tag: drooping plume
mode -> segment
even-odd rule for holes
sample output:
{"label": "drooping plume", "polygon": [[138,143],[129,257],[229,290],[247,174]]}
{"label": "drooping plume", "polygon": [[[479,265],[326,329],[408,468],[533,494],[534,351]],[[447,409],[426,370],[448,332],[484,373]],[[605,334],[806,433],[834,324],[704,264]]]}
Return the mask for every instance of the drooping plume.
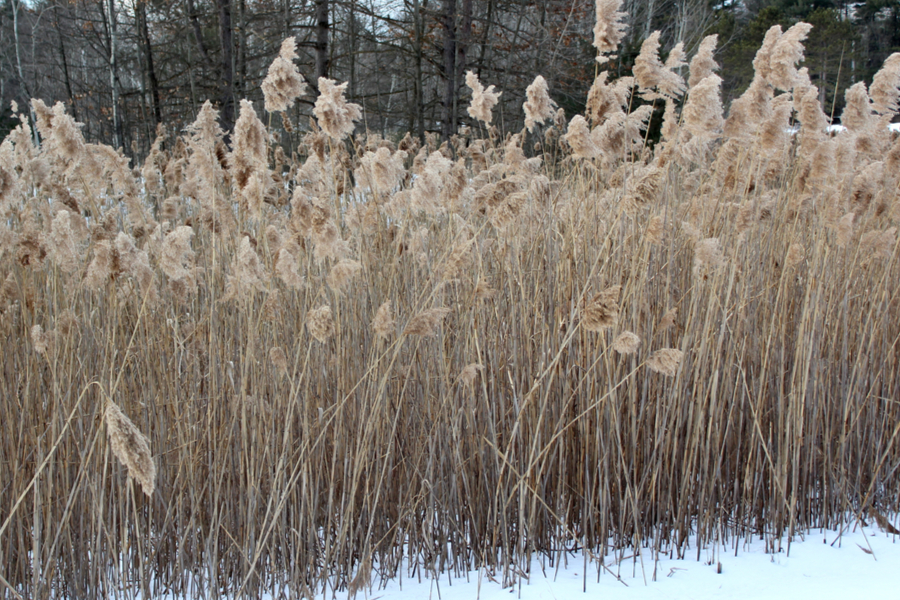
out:
{"label": "drooping plume", "polygon": [[[680,59],[682,53],[680,44],[673,49],[674,59],[663,65],[658,56],[660,32],[655,30],[642,44],[640,53],[635,60],[634,75],[644,98],[650,100],[661,98],[677,98],[684,92],[685,86],[684,79],[672,70],[683,64]],[[655,88],[658,93],[652,92]]]}
{"label": "drooping plume", "polygon": [[602,64],[617,56],[611,53],[616,51],[625,34],[627,27],[624,21],[628,14],[620,10],[623,0],[596,0],[596,23],[593,31],[594,35],[593,45],[598,51],[597,61]]}
{"label": "drooping plume", "polygon": [[356,104],[347,102],[343,95],[349,83],[338,84],[333,80],[321,77],[318,81],[320,95],[315,103],[313,111],[320,127],[331,139],[342,140],[353,131],[356,122],[362,115],[361,107]]}
{"label": "drooping plume", "polygon": [[474,72],[468,71],[466,74],[466,84],[472,91],[472,100],[467,113],[472,117],[488,125],[492,122],[492,109],[497,104],[502,92],[494,92],[495,85],[491,85],[485,89]]}
{"label": "drooping plume", "polygon": [[688,83],[689,89],[693,89],[698,83],[710,75],[719,68],[713,57],[717,42],[717,33],[704,38],[701,43],[697,52],[690,62],[689,71],[690,73]]}
{"label": "drooping plume", "polygon": [[290,107],[298,97],[305,94],[307,87],[293,62],[297,58],[295,37],[291,36],[283,41],[279,54],[272,63],[269,68],[267,76],[261,85],[265,100],[265,109],[270,112],[278,112],[283,111]]}
{"label": "drooping plume", "polygon": [[535,124],[544,124],[545,121],[552,118],[554,114],[555,103],[550,99],[546,80],[539,74],[533,82],[526,90],[527,100],[523,106],[526,117],[525,124],[529,131],[533,131]]}
{"label": "drooping plume", "polygon": [[883,115],[892,114],[898,112],[898,99],[900,99],[900,53],[893,53],[885,61],[882,68],[874,76],[869,92],[872,101],[872,106],[876,113]]}

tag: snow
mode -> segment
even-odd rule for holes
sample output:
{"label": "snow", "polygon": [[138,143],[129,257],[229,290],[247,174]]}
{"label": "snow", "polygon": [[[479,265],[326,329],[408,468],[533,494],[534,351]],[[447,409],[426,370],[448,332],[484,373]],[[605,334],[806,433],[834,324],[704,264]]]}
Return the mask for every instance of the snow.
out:
{"label": "snow", "polygon": [[[527,600],[602,598],[609,600],[691,599],[698,600],[737,598],[744,600],[794,600],[798,598],[897,598],[900,594],[897,589],[897,566],[900,562],[900,536],[888,536],[872,524],[869,528],[852,527],[841,535],[836,531],[814,531],[794,538],[788,554],[786,538],[780,551],[766,553],[766,541],[738,542],[736,554],[732,543],[729,547],[701,550],[698,562],[696,547],[682,560],[661,557],[656,563],[647,549],[642,557],[626,553],[629,558],[616,565],[607,557],[609,571],[603,570],[598,580],[596,562],[589,562],[586,572],[582,553],[569,554],[565,565],[556,570],[545,558],[536,557],[532,563],[530,581],[522,579],[514,587],[505,589],[484,570],[469,573],[467,578],[449,579],[445,574],[439,581],[402,578],[402,582],[393,579],[382,589],[376,584],[372,589],[358,594],[357,598],[415,600],[432,598],[436,600],[495,600],[521,598]],[[318,598],[349,598],[345,591],[333,596],[330,590],[328,594]],[[716,571],[721,563],[721,574]]]}

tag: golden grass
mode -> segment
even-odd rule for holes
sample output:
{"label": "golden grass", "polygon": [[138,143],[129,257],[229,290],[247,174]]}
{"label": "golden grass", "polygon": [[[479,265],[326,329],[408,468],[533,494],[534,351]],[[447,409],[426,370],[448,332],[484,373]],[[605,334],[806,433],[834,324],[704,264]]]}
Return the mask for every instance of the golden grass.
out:
{"label": "golden grass", "polygon": [[[840,525],[849,515],[896,514],[900,488],[900,273],[896,232],[900,209],[896,164],[900,146],[881,125],[897,104],[883,75],[877,113],[853,91],[856,128],[832,138],[808,124],[822,121],[811,86],[795,68],[799,29],[784,41],[774,29],[756,63],[759,80],[729,114],[680,122],[675,99],[681,85],[659,60],[647,60],[668,106],[664,140],[646,148],[643,127],[649,110],[628,111],[630,82],[613,88],[600,73],[595,114],[570,128],[557,115],[534,133],[478,140],[471,131],[445,144],[360,136],[341,142],[357,113],[334,84],[317,110],[330,123],[288,152],[274,152],[247,105],[241,157],[230,160],[209,105],[183,138],[161,138],[138,181],[116,153],[85,142],[63,111],[35,103],[44,144],[35,148],[25,123],[0,146],[0,339],[0,424],[0,582],[24,597],[109,595],[124,587],[194,597],[199,586],[223,593],[277,591],[299,596],[339,588],[364,589],[377,578],[394,577],[406,557],[415,572],[459,574],[484,567],[511,584],[540,552],[554,563],[573,544],[601,555],[676,553],[733,538],[764,536],[774,548],[799,528]],[[692,88],[717,96],[711,41],[705,43]],[[798,114],[764,79],[770,70],[804,102]],[[619,30],[615,2],[603,9],[613,43]],[[808,127],[797,136],[781,135],[792,117]],[[129,493],[128,475],[138,478],[147,495]]]}

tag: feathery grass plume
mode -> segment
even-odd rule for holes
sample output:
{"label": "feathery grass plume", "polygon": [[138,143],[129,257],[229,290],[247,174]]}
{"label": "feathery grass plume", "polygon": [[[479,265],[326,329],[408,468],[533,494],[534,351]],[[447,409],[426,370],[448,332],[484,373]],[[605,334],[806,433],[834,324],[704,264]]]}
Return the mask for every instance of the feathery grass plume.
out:
{"label": "feathery grass plume", "polygon": [[372,328],[378,337],[384,339],[388,339],[393,335],[395,328],[395,321],[392,313],[390,301],[385,301],[378,309],[372,323]]}
{"label": "feathery grass plume", "polygon": [[774,44],[768,61],[769,65],[769,70],[766,76],[767,81],[774,87],[785,91],[791,91],[798,80],[798,72],[795,65],[804,58],[804,50],[803,43],[813,26],[803,22],[798,22],[781,35]]}
{"label": "feathery grass plume", "polygon": [[441,212],[444,207],[440,203],[445,185],[445,181],[453,166],[453,162],[445,157],[438,150],[429,155],[423,169],[413,185],[411,197],[413,208],[431,214]]}
{"label": "feathery grass plume", "polygon": [[154,193],[159,191],[161,182],[162,172],[165,166],[165,156],[161,150],[161,146],[166,138],[166,129],[164,123],[158,123],[156,131],[156,136],[152,145],[149,153],[140,170],[142,178],[148,192]]}
{"label": "feathery grass plume", "polygon": [[[677,137],[679,130],[679,118],[676,112],[676,107],[675,102],[671,99],[667,98],[665,101],[665,106],[662,125],[660,130],[662,140],[669,142],[673,142]],[[674,146],[674,144],[666,144],[666,149]]]}
{"label": "feathery grass plume", "polygon": [[306,85],[293,62],[297,58],[296,49],[296,38],[292,36],[285,39],[282,43],[279,54],[270,65],[267,75],[261,86],[265,101],[265,109],[269,112],[281,112],[292,106],[295,100],[306,93]]}
{"label": "feathery grass plume", "polygon": [[882,67],[874,76],[869,91],[874,111],[880,115],[895,114],[898,110],[898,100],[900,100],[900,53],[892,53],[885,61]]}
{"label": "feathery grass plume", "polygon": [[65,273],[71,274],[77,270],[81,263],[81,253],[79,249],[80,244],[72,227],[73,214],[65,208],[57,212],[51,223],[49,239],[49,255],[56,265]]}
{"label": "feathery grass plume", "polygon": [[707,238],[696,242],[694,249],[693,271],[694,277],[707,278],[710,272],[725,264],[723,249],[718,238]]}
{"label": "feathery grass plume", "polygon": [[802,262],[804,259],[805,250],[802,244],[796,242],[791,244],[785,256],[784,265],[786,269],[791,269]]}
{"label": "feathery grass plume", "polygon": [[704,79],[713,74],[720,67],[713,58],[717,43],[718,34],[713,34],[705,37],[701,42],[697,52],[692,59],[689,66],[689,71],[688,88],[692,91],[694,87]]}
{"label": "feathery grass plume", "polygon": [[723,111],[720,90],[722,79],[716,75],[709,75],[691,88],[683,109],[684,128],[695,137],[708,141],[718,136],[723,130],[725,121]]}
{"label": "feathery grass plume", "polygon": [[625,331],[618,335],[613,342],[612,347],[617,353],[627,355],[637,352],[641,342],[640,337],[634,333],[629,331]]}
{"label": "feathery grass plume", "polygon": [[314,258],[319,263],[329,258],[339,260],[345,257],[350,251],[349,244],[341,237],[339,229],[331,219],[321,224],[317,224],[314,228],[311,236],[314,246]]}
{"label": "feathery grass plume", "polygon": [[433,336],[438,333],[438,329],[443,319],[451,312],[450,309],[444,307],[425,309],[410,320],[403,332],[403,336]]}
{"label": "feathery grass plume", "polygon": [[490,85],[486,90],[481,83],[477,75],[471,71],[467,71],[466,76],[466,84],[472,91],[472,100],[468,109],[468,113],[471,117],[483,122],[486,125],[490,125],[492,118],[492,109],[497,104],[502,92],[494,92],[495,85]]}
{"label": "feathery grass plume", "polygon": [[46,333],[41,325],[37,324],[32,326],[30,333],[34,351],[38,354],[45,355],[52,350],[53,337],[51,333]]}
{"label": "feathery grass plume", "polygon": [[626,213],[631,215],[657,200],[666,174],[666,170],[655,165],[647,165],[649,166],[636,168],[634,173],[625,181],[625,193],[621,201]]}
{"label": "feathery grass plume", "polygon": [[576,115],[569,123],[567,132],[563,137],[570,147],[575,157],[585,159],[597,158],[600,154],[600,150],[593,140],[590,129],[587,122],[584,117],[580,115]]}
{"label": "feathery grass plume", "polygon": [[173,288],[183,292],[195,292],[197,286],[194,274],[194,260],[195,254],[191,246],[191,241],[194,235],[194,229],[189,226],[179,226],[165,236],[159,261],[160,268],[169,279],[171,287],[173,282],[177,282]]}
{"label": "feathery grass plume", "polygon": [[667,310],[662,317],[657,327],[657,332],[661,332],[666,330],[673,326],[675,322],[677,315],[677,307],[674,307]]}
{"label": "feathery grass plume", "polygon": [[850,199],[850,210],[858,216],[862,215],[866,212],[879,191],[883,176],[883,162],[873,162],[863,168],[852,181]]}
{"label": "feathery grass plume", "polygon": [[470,254],[470,250],[476,241],[473,239],[457,243],[453,248],[445,262],[442,271],[442,281],[448,281],[458,279],[469,262]]}
{"label": "feathery grass plume", "polygon": [[897,227],[891,227],[883,230],[875,230],[867,232],[860,237],[860,254],[870,261],[876,258],[885,259],[890,259],[897,243]]}
{"label": "feathery grass plume", "polygon": [[841,217],[838,222],[836,240],[838,246],[844,248],[848,245],[853,236],[855,225],[856,213],[850,212]]}
{"label": "feathery grass plume", "polygon": [[622,5],[622,0],[596,0],[596,23],[593,31],[594,39],[592,44],[598,51],[597,62],[602,64],[616,58],[616,54],[608,54],[616,51],[624,36],[627,26],[624,21],[628,14],[620,10]]}
{"label": "feathery grass plume", "polygon": [[180,193],[195,198],[200,204],[200,221],[213,232],[232,231],[236,225],[231,207],[222,200],[219,190],[224,187],[225,173],[217,152],[225,132],[218,126],[218,113],[207,100],[201,108],[196,120],[186,128],[188,156],[185,181],[180,187]]}
{"label": "feathery grass plume", "polygon": [[783,31],[780,25],[774,25],[767,30],[762,43],[755,56],[752,64],[755,72],[754,79],[759,78],[767,81],[773,68],[771,62],[775,47],[779,40],[783,36]]}
{"label": "feathery grass plume", "polygon": [[335,81],[321,76],[318,81],[319,95],[315,103],[313,111],[318,122],[319,127],[331,138],[338,141],[342,140],[354,130],[355,122],[362,117],[361,107],[353,103],[347,103],[343,95],[349,83],[337,85]]}
{"label": "feathery grass plume", "polygon": [[819,98],[819,90],[815,86],[807,85],[799,88],[795,85],[794,94],[794,107],[797,112],[797,118],[801,124],[801,153],[810,156],[824,139],[826,129],[828,125],[828,118],[824,113]]}
{"label": "feathery grass plume", "polygon": [[792,99],[790,94],[781,94],[773,99],[769,117],[762,122],[759,129],[757,143],[761,153],[769,158],[774,160],[783,168],[787,158],[785,154],[791,142],[789,130],[792,108]]}
{"label": "feathery grass plume", "polygon": [[601,332],[617,324],[619,311],[618,304],[618,300],[621,290],[622,285],[614,285],[596,294],[585,306],[582,312],[582,323],[585,329],[594,332]]}
{"label": "feathery grass plume", "polygon": [[235,125],[233,136],[233,150],[228,156],[228,162],[233,183],[239,191],[243,191],[247,188],[252,174],[267,171],[267,158],[268,146],[267,135],[264,124],[259,119],[250,101],[243,99],[240,104],[240,113]]}
{"label": "feathery grass plume", "polygon": [[307,329],[312,337],[321,343],[325,343],[335,332],[335,326],[333,321],[331,309],[329,305],[324,305],[316,309],[311,310],[307,313],[306,322]]}
{"label": "feathery grass plume", "polygon": [[275,346],[270,349],[268,354],[269,360],[280,376],[287,377],[289,373],[289,367],[287,357],[284,350],[279,346]]}
{"label": "feathery grass plume", "polygon": [[622,112],[627,107],[630,94],[634,84],[634,77],[622,77],[611,83],[607,83],[609,71],[602,71],[596,77],[589,91],[586,103],[586,114],[593,126],[602,125],[611,115]]}
{"label": "feathery grass plume", "polygon": [[845,107],[842,113],[841,120],[841,124],[853,132],[864,132],[868,130],[872,121],[872,116],[871,103],[864,82],[858,82],[845,91]]}
{"label": "feathery grass plume", "polygon": [[3,314],[8,307],[18,299],[18,287],[14,273],[10,271],[4,280],[2,285],[0,285],[0,314]]}
{"label": "feathery grass plume", "polygon": [[528,193],[523,191],[514,193],[506,196],[490,210],[489,219],[492,225],[499,230],[504,230],[514,223],[521,212],[528,202],[529,198]]}
{"label": "feathery grass plume", "polygon": [[[660,31],[655,31],[642,43],[641,50],[635,61],[633,72],[643,98],[649,101],[661,98],[670,98],[675,99],[681,96],[685,89],[684,79],[672,70],[684,63],[679,60],[682,55],[680,42],[671,52],[674,56],[671,62],[671,68],[660,61],[658,54]],[[658,92],[653,92],[654,87]]]}
{"label": "feathery grass plume", "polygon": [[490,299],[497,295],[498,291],[491,287],[490,283],[486,280],[480,278],[475,286],[474,293],[477,298],[483,300]]}
{"label": "feathery grass plume", "polygon": [[276,274],[289,288],[297,290],[302,289],[305,279],[298,273],[298,266],[295,253],[290,251],[287,247],[283,247],[278,251],[274,269]]}
{"label": "feathery grass plume", "polygon": [[539,124],[543,125],[545,121],[552,118],[554,114],[555,103],[549,97],[547,81],[540,75],[537,75],[533,82],[526,89],[527,101],[522,105],[526,116],[525,124],[529,131],[533,132],[535,124]]}
{"label": "feathery grass plume", "polygon": [[155,489],[157,470],[150,451],[149,441],[113,401],[109,401],[106,406],[105,413],[105,420],[111,448],[113,453],[123,465],[127,467],[129,477],[133,478],[138,481],[147,497],[151,497]]}
{"label": "feathery grass plume", "polygon": [[85,145],[83,137],[80,130],[83,125],[75,122],[73,118],[65,113],[65,107],[61,102],[57,102],[51,109],[38,99],[33,99],[32,104],[37,120],[38,129],[45,143],[49,145],[50,153],[56,158],[68,163],[77,162],[82,156]]}
{"label": "feathery grass plume", "polygon": [[231,272],[227,277],[225,300],[234,299],[247,300],[254,291],[264,291],[266,287],[266,275],[261,261],[249,236],[245,235],[241,240],[239,247],[231,262]]}
{"label": "feathery grass plume", "polygon": [[644,232],[644,239],[651,244],[658,244],[662,242],[665,232],[665,219],[663,215],[655,215],[649,219]]}
{"label": "feathery grass plume", "polygon": [[140,284],[143,293],[150,293],[148,301],[153,302],[156,297],[155,275],[150,266],[149,256],[146,250],[138,250],[134,243],[134,239],[125,232],[119,232],[115,241],[115,248],[121,273],[127,273]]}
{"label": "feathery grass plume", "polygon": [[382,194],[390,193],[406,175],[404,163],[408,155],[405,151],[399,150],[392,154],[390,148],[382,146],[374,152],[368,151],[360,160],[360,165],[355,172],[355,178],[359,184]]}
{"label": "feathery grass plume", "polygon": [[330,288],[337,293],[341,293],[350,282],[362,269],[362,265],[358,262],[353,260],[343,259],[332,267],[327,277],[327,282]]}
{"label": "feathery grass plume", "polygon": [[89,289],[98,289],[104,286],[111,276],[116,275],[114,271],[114,265],[115,259],[112,244],[107,240],[101,240],[93,244],[93,258],[89,264],[83,283]]}
{"label": "feathery grass plume", "polygon": [[621,159],[628,153],[638,154],[642,151],[644,139],[643,132],[647,129],[654,107],[648,104],[639,107],[627,115],[621,112],[615,114],[602,125],[591,132],[591,138],[605,161],[610,162]]}
{"label": "feathery grass plume", "polygon": [[679,350],[671,348],[664,348],[653,352],[647,362],[647,367],[651,370],[669,377],[674,377],[683,358],[683,352]]}
{"label": "feathery grass plume", "polygon": [[467,365],[462,369],[458,378],[458,381],[462,382],[467,388],[473,389],[474,383],[479,374],[483,370],[483,366],[479,363],[472,363]]}

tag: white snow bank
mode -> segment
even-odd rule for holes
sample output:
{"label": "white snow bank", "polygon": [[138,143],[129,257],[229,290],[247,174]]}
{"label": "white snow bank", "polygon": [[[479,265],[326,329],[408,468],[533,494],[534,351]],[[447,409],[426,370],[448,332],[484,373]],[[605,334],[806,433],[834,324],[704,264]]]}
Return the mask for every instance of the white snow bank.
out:
{"label": "white snow bank", "polygon": [[[685,560],[662,558],[655,564],[650,550],[644,550],[644,557],[630,558],[618,565],[606,563],[621,579],[621,583],[605,569],[597,580],[597,563],[588,563],[586,581],[583,554],[568,555],[567,564],[556,572],[545,559],[534,559],[529,582],[523,579],[513,588],[504,589],[484,571],[469,572],[468,579],[415,580],[392,581],[382,590],[377,585],[367,593],[360,592],[356,598],[416,600],[429,598],[444,600],[506,600],[520,598],[527,600],[598,598],[606,600],[692,599],[793,600],[800,598],[838,599],[843,598],[899,598],[897,567],[900,562],[900,536],[887,535],[873,525],[865,528],[853,527],[840,537],[836,531],[816,531],[794,539],[788,556],[786,539],[781,552],[767,554],[763,541],[739,542],[737,556],[733,547],[701,550],[699,563],[695,548]],[[338,592],[337,599],[347,598],[347,592]],[[717,573],[720,562],[722,573]]]}

